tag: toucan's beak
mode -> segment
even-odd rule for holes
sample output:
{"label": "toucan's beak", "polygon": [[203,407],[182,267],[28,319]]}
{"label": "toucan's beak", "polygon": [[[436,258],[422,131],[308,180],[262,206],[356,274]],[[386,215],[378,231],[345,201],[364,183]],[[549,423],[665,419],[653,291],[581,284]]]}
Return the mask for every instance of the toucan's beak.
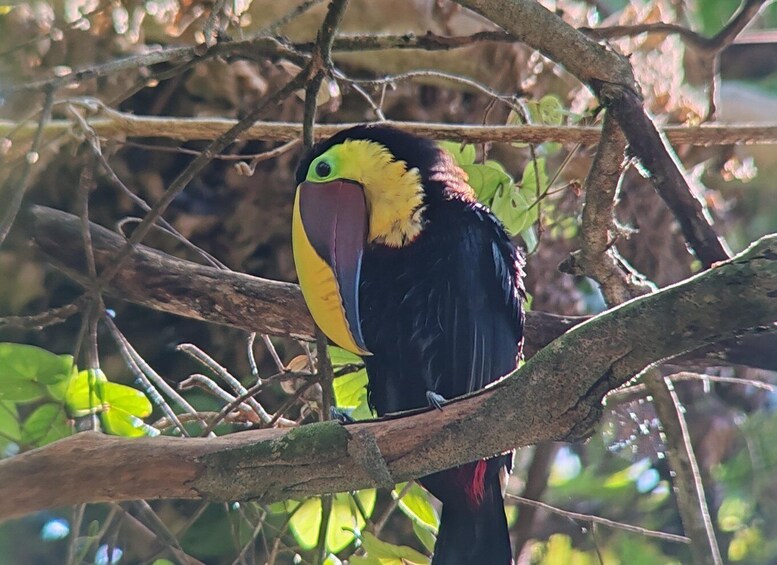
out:
{"label": "toucan's beak", "polygon": [[359,307],[359,286],[362,257],[368,231],[368,215],[363,187],[355,182],[344,180],[337,180],[326,183],[302,182],[298,188],[298,202],[301,224],[310,243],[318,256],[331,268],[338,286],[343,311],[354,343],[364,354],[368,353],[361,331]]}

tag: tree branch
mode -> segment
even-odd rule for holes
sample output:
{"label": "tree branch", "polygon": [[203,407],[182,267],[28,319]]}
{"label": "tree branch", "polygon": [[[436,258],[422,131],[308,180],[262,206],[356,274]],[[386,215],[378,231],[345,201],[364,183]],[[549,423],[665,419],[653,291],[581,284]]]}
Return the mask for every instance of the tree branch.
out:
{"label": "tree branch", "polygon": [[[199,320],[269,334],[295,337],[309,341],[315,340],[313,322],[297,285],[204,266],[180,259],[139,244],[106,289],[108,295],[164,312]],[[89,285],[80,234],[80,221],[76,216],[46,207],[33,207],[33,238],[54,265],[76,281]],[[720,342],[684,357],[693,362],[701,360],[718,364],[739,364],[771,370],[777,369],[777,350],[774,346],[774,335],[768,334],[742,335]],[[531,310],[527,313],[525,351],[527,358],[573,327],[589,319],[584,316],[562,316]],[[116,233],[92,223],[91,228],[94,253],[98,269],[103,270],[126,240]],[[79,300],[76,304],[37,316],[1,318],[0,328],[13,326],[36,327],[60,322],[79,311],[83,301]]]}
{"label": "tree branch", "polygon": [[[179,259],[143,245],[137,245],[106,290],[109,295],[157,310],[185,317],[273,335],[289,336],[309,341],[315,341],[314,324],[297,285],[265,279],[237,272],[210,267]],[[88,284],[83,246],[80,236],[80,221],[77,216],[49,208],[36,206],[31,210],[35,242],[51,262],[74,280]],[[527,318],[527,356],[532,354],[573,326],[587,319],[583,317],[566,317],[538,312],[529,312]],[[116,233],[92,223],[90,227],[95,260],[98,270],[104,269],[127,240]]]}
{"label": "tree branch", "polygon": [[345,426],[334,423],[313,424],[289,431],[274,429],[238,433],[211,439],[170,437],[130,439],[84,433],[0,462],[0,517],[5,519],[48,507],[111,500],[171,498],[200,498],[215,500],[259,499],[263,502],[375,486],[377,481],[350,453],[355,433],[371,433],[392,478],[396,483],[520,446],[551,440],[576,440],[588,434],[602,411],[601,400],[608,391],[623,384],[647,366],[755,326],[773,326],[777,315],[777,235],[765,237],[731,260],[683,282],[626,303],[575,328],[536,354],[515,375],[476,395],[450,402],[442,412],[434,410],[412,415]]}
{"label": "tree branch", "polygon": [[[452,140],[473,143],[502,142],[544,143],[549,141],[590,145],[598,143],[601,136],[601,128],[593,126],[550,126],[532,125],[508,126],[384,121],[386,125],[438,140]],[[99,114],[86,118],[86,122],[100,137],[132,137],[177,139],[182,141],[215,139],[236,124],[236,120],[217,118],[183,118],[142,116],[101,108]],[[777,144],[777,125],[729,124],[706,124],[699,126],[666,126],[660,131],[671,143],[703,146],[745,144]],[[300,139],[304,127],[299,123],[273,122],[257,122],[239,136],[242,141],[255,140],[288,142]],[[37,124],[20,124],[7,120],[0,120],[0,137],[12,134],[14,143],[10,151],[11,156],[17,155],[16,148],[31,139],[37,128]],[[49,121],[43,128],[45,141],[69,132],[74,127],[71,120],[58,119]],[[316,124],[313,136],[318,139],[328,137],[357,123],[338,123],[334,124]]]}
{"label": "tree branch", "polygon": [[683,408],[670,380],[653,370],[644,381],[648,391],[653,396],[655,409],[667,436],[668,464],[673,473],[672,481],[679,511],[684,529],[691,541],[692,554],[695,565],[721,564],[722,560],[716,538],[697,461],[691,443]]}
{"label": "tree branch", "polygon": [[724,244],[714,232],[704,204],[695,197],[670,148],[666,146],[655,125],[646,113],[628,60],[623,56],[597,43],[533,0],[456,0],[460,4],[481,14],[511,34],[563,67],[591,89],[618,122],[630,145],[631,152],[650,173],[650,179],[656,190],[672,211],[679,223],[686,241],[706,268],[729,257],[729,253]]}
{"label": "tree branch", "polygon": [[585,202],[582,215],[581,240],[581,249],[572,254],[559,268],[569,274],[589,276],[598,282],[608,305],[615,306],[637,296],[650,292],[653,288],[620,255],[614,244],[619,234],[615,225],[614,210],[624,162],[625,139],[613,117],[607,113],[604,120],[602,137],[585,184]]}

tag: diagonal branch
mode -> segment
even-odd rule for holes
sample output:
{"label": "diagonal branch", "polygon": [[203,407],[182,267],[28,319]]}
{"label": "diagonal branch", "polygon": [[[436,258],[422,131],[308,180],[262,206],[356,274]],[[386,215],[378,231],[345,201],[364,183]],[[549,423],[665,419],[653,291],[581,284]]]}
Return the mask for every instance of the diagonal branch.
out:
{"label": "diagonal branch", "polygon": [[650,179],[656,190],[672,211],[679,223],[685,239],[706,268],[729,257],[729,252],[712,227],[705,205],[695,196],[672,151],[664,142],[655,125],[646,113],[628,59],[600,45],[566,23],[561,18],[533,0],[457,0],[460,4],[481,14],[511,34],[562,66],[591,89],[618,122],[630,145],[630,150],[650,174]]}
{"label": "diagonal branch", "polygon": [[351,454],[355,434],[371,434],[394,482],[413,478],[516,447],[548,440],[575,440],[587,435],[601,413],[603,396],[651,364],[755,326],[773,326],[777,315],[777,234],[763,238],[741,254],[722,265],[653,294],[635,299],[596,317],[570,331],[531,358],[515,375],[476,395],[450,402],[443,411],[429,411],[386,420],[344,426],[327,422],[286,431],[275,429],[246,432],[211,439],[170,437],[129,439],[84,433],[0,462],[0,518],[5,519],[45,508],[95,501],[170,498],[201,498],[220,501],[258,499],[262,502],[377,486],[377,480]]}

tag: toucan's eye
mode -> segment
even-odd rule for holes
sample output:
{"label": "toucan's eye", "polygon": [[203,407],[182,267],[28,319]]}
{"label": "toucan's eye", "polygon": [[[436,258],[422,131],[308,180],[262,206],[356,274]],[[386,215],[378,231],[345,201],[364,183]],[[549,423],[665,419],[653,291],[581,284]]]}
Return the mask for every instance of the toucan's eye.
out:
{"label": "toucan's eye", "polygon": [[318,177],[323,178],[327,178],[331,174],[332,170],[331,165],[326,161],[321,161],[316,164],[315,168],[315,172]]}

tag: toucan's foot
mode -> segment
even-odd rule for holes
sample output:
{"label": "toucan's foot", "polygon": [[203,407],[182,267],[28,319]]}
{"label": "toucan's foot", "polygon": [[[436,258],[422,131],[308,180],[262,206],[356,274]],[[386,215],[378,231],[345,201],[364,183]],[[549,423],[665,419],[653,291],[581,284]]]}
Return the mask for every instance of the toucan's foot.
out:
{"label": "toucan's foot", "polygon": [[330,419],[338,421],[342,424],[347,424],[354,423],[357,421],[349,415],[345,410],[334,407],[330,407]]}
{"label": "toucan's foot", "polygon": [[429,406],[437,409],[442,410],[442,405],[448,401],[441,395],[433,391],[427,391],[426,396]]}

